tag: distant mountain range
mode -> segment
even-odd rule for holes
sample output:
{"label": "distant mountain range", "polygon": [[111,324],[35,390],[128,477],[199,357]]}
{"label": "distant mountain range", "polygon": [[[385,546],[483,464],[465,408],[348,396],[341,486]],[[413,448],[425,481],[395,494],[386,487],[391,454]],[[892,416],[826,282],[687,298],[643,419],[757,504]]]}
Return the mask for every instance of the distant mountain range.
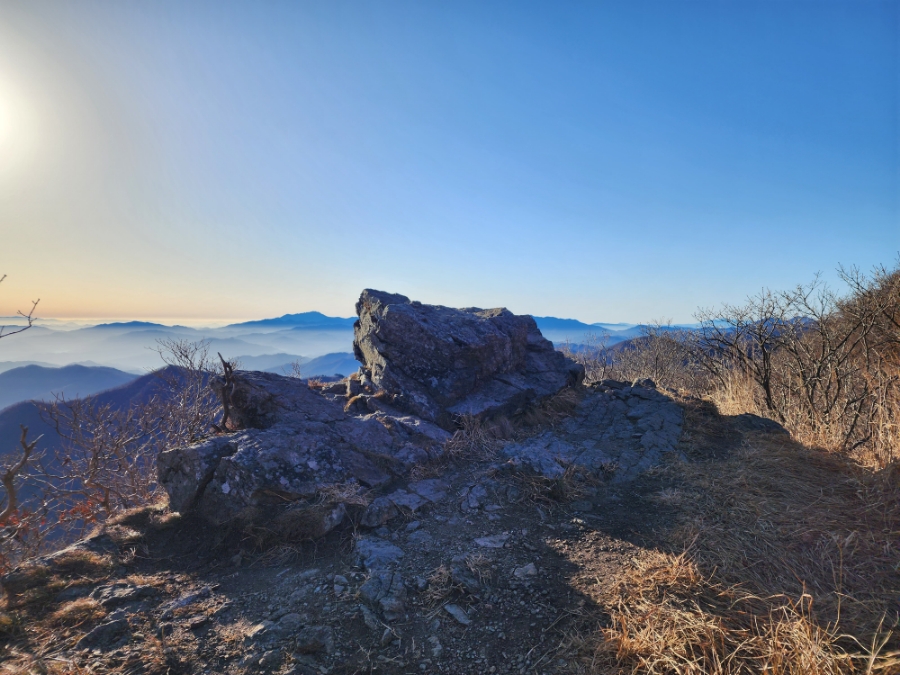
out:
{"label": "distant mountain range", "polygon": [[[539,328],[544,336],[558,346],[566,343],[575,344],[582,344],[589,340],[592,336],[604,338],[608,346],[638,337],[644,336],[647,326],[643,324],[619,324],[602,323],[588,324],[572,319],[562,319],[554,317],[534,317]],[[697,328],[697,324],[683,324],[663,328],[663,330],[693,329]]]}
{"label": "distant mountain range", "polygon": [[28,365],[0,372],[0,410],[20,401],[33,400],[53,401],[56,394],[70,398],[76,398],[90,395],[122,385],[135,379],[135,375],[111,368],[76,365],[61,367],[48,367],[37,365]]}
{"label": "distant mountain range", "polygon": [[[238,323],[216,328],[196,328],[145,321],[111,322],[87,326],[52,320],[0,342],[0,408],[28,399],[51,399],[54,393],[64,393],[67,397],[93,394],[122,384],[164,365],[156,351],[160,341],[185,340],[192,341],[207,340],[212,353],[238,359],[244,368],[281,373],[291,372],[293,363],[298,362],[305,377],[348,375],[357,369],[358,365],[350,352],[355,318],[333,317],[317,312],[304,312],[265,319]],[[585,343],[591,335],[604,335],[610,345],[642,335],[642,326],[624,323],[585,323],[577,320],[553,317],[534,317],[543,334],[557,345]]]}
{"label": "distant mountain range", "polygon": [[[12,405],[30,400],[51,402],[60,394],[69,399],[89,396],[110,390],[140,378],[134,374],[99,366],[73,365],[63,367],[30,364],[0,371],[0,411]],[[337,352],[310,359],[285,353],[237,357],[242,369],[264,371],[287,375],[294,372],[293,363],[299,363],[301,375],[306,378],[319,377],[347,376],[356,371],[359,365],[351,353]]]}
{"label": "distant mountain range", "polygon": [[225,329],[234,329],[257,328],[268,329],[291,328],[337,330],[352,330],[355,318],[330,317],[318,312],[306,312],[295,314],[286,314],[280,317],[246,322],[225,326]]}

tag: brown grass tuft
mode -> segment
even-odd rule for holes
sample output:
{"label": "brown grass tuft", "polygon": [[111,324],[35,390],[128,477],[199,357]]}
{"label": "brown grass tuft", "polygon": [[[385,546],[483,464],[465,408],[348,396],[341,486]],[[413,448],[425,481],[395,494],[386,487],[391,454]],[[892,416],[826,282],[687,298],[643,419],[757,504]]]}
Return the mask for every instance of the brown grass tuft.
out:
{"label": "brown grass tuft", "polygon": [[105,617],[107,613],[97,601],[90,598],[81,598],[66,603],[49,615],[50,622],[56,625],[71,626],[75,626],[87,623],[95,622]]}

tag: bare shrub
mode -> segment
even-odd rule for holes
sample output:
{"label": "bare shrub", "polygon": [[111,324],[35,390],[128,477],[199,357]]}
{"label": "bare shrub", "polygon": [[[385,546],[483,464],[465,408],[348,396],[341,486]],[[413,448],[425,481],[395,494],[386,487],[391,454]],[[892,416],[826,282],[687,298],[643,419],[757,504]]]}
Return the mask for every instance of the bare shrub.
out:
{"label": "bare shrub", "polygon": [[583,342],[577,345],[571,343],[567,340],[561,351],[566,356],[585,368],[585,379],[587,383],[595,382],[612,377],[613,363],[609,348],[609,341],[610,337],[608,332],[598,333],[590,333],[585,336]]}
{"label": "bare shrub", "polygon": [[[167,366],[156,373],[158,379],[147,398],[122,409],[111,403],[101,404],[94,398],[67,400],[60,396],[54,403],[42,405],[42,416],[58,433],[62,443],[45,452],[36,463],[26,450],[18,463],[8,468],[4,482],[5,515],[0,523],[6,535],[0,536],[0,564],[7,567],[44,549],[59,546],[85,533],[94,523],[107,521],[117,513],[156,502],[162,497],[156,476],[156,459],[161,450],[194,443],[213,432],[222,416],[222,407],[208,383],[232,364],[218,362],[210,358],[208,344],[174,340],[160,342],[157,350]],[[23,482],[28,482],[28,499],[17,499],[17,486]],[[34,465],[24,481],[24,469],[30,459]]]}
{"label": "bare shrub", "polygon": [[612,366],[610,374],[611,378],[629,382],[648,377],[661,387],[687,391],[694,391],[705,388],[708,379],[705,371],[698,361],[696,350],[696,334],[692,331],[672,326],[671,320],[654,322],[642,327],[642,336],[638,338],[619,345],[611,354]]}
{"label": "bare shrub", "polygon": [[[8,337],[25,331],[32,327],[35,319],[34,313],[41,299],[32,301],[32,306],[27,314],[21,311],[17,311],[17,314],[25,319],[27,325],[8,330],[8,326],[0,326],[0,338]],[[0,278],[0,284],[8,277],[4,273]]]}
{"label": "bare shrub", "polygon": [[782,293],[764,290],[740,306],[725,305],[718,310],[702,310],[697,315],[702,327],[697,336],[695,353],[713,381],[712,398],[728,401],[730,408],[765,415],[785,425],[800,441],[832,450],[851,453],[883,466],[895,459],[900,375],[900,326],[900,271],[878,270],[869,278],[856,271],[841,272],[851,291],[844,298],[817,280]]}

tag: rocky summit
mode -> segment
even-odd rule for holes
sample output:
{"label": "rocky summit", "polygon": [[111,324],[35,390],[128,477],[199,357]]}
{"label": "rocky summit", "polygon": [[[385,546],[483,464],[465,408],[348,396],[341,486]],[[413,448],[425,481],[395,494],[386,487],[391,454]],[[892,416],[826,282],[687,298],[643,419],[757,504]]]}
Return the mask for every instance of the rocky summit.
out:
{"label": "rocky summit", "polygon": [[[674,477],[694,447],[684,438],[699,438],[717,423],[695,401],[694,422],[684,415],[685,403],[646,379],[630,383],[604,380],[584,386],[582,369],[552,348],[530,319],[503,310],[455,309],[420,304],[397,295],[364,290],[359,303],[355,340],[360,372],[338,382],[314,382],[262,372],[228,371],[215,385],[226,414],[216,433],[198,444],[165,451],[158,456],[158,478],[170,500],[113,518],[100,532],[57,553],[33,559],[0,577],[8,605],[62,634],[48,655],[70,667],[151,675],[217,672],[232,674],[309,675],[325,673],[575,673],[577,651],[568,637],[595,623],[590,596],[658,547],[657,530],[670,526],[684,487]],[[772,432],[753,418],[734,422],[717,439]]]}
{"label": "rocky summit", "polygon": [[[465,420],[520,414],[529,406],[582,382],[584,369],[561,354],[542,336],[531,316],[517,316],[505,309],[456,309],[413,302],[404,296],[365,289],[357,305],[354,350],[362,365],[359,372],[340,382],[312,387],[302,380],[268,373],[239,371],[217,385],[226,410],[225,432],[189,447],[169,449],[158,457],[159,480],[169,494],[171,507],[179,512],[194,511],[216,522],[259,517],[288,519],[281,534],[322,536],[343,522],[346,502],[352,502],[361,490],[378,488],[409,475],[409,470],[441,455],[451,433]],[[325,494],[332,495],[328,505],[308,508],[310,501]],[[285,512],[285,505],[300,505],[298,513]]]}
{"label": "rocky summit", "polygon": [[366,289],[355,307],[359,318],[354,327],[354,353],[362,365],[361,376],[379,391],[386,393],[397,407],[450,430],[456,428],[459,418],[465,415],[480,417],[521,412],[523,407],[583,381],[584,369],[555,350],[552,343],[543,337],[532,317],[516,315],[503,308],[483,310],[476,308],[455,309],[412,301],[404,296]]}

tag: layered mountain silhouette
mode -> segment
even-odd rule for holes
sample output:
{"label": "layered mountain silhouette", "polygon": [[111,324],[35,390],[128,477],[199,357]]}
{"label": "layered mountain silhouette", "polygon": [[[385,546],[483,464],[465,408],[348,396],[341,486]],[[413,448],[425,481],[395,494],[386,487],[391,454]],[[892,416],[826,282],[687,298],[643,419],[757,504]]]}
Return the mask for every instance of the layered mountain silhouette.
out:
{"label": "layered mountain silhouette", "polygon": [[79,365],[71,365],[63,367],[48,367],[37,365],[26,365],[0,373],[0,410],[20,401],[31,400],[52,401],[58,393],[68,398],[74,398],[86,396],[122,385],[135,379],[135,375],[111,368]]}

